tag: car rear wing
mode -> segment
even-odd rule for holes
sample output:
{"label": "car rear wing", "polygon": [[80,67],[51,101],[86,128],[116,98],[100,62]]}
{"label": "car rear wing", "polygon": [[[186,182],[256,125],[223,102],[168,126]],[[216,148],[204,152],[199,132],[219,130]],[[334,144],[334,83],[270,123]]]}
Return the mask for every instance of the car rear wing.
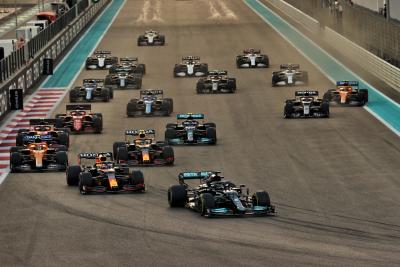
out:
{"label": "car rear wing", "polygon": [[243,52],[245,54],[251,54],[249,53],[260,54],[261,52],[261,50],[260,49],[248,48],[249,49],[244,49]]}
{"label": "car rear wing", "polygon": [[159,89],[151,89],[149,90],[140,90],[140,96],[145,95],[163,95],[163,90]]}
{"label": "car rear wing", "polygon": [[83,152],[78,154],[78,159],[95,159],[99,156],[104,156],[110,159],[111,161],[113,158],[113,153],[111,152]]}
{"label": "car rear wing", "polygon": [[94,83],[104,83],[104,79],[83,79],[83,84]]}
{"label": "car rear wing", "polygon": [[70,105],[66,105],[66,109],[67,111],[80,110],[86,110],[90,111],[91,109],[91,104],[68,104]]}
{"label": "car rear wing", "polygon": [[127,130],[125,131],[125,135],[136,136],[137,136],[142,132],[147,135],[151,135],[149,134],[155,135],[155,130],[153,129],[147,129],[145,130]]}
{"label": "car rear wing", "polygon": [[296,97],[299,96],[317,96],[319,95],[318,91],[308,90],[304,90],[306,91],[295,91],[295,95]]}
{"label": "car rear wing", "polygon": [[30,119],[29,122],[30,125],[54,125],[56,121],[55,119]]}
{"label": "car rear wing", "polygon": [[346,86],[357,87],[359,86],[359,82],[357,81],[337,81],[336,84],[337,87],[342,86]]}
{"label": "car rear wing", "polygon": [[201,180],[207,178],[211,175],[214,174],[218,174],[222,172],[218,171],[203,171],[193,172],[188,171],[190,172],[183,172],[179,173],[178,178],[180,182],[181,183],[182,183],[186,180],[190,180],[199,179]]}
{"label": "car rear wing", "polygon": [[185,114],[177,114],[177,118],[178,120],[199,119],[203,119],[205,118],[204,114],[198,113],[187,113]]}
{"label": "car rear wing", "polygon": [[110,55],[111,53],[111,51],[99,50],[97,51],[96,52],[95,50],[94,55]]}
{"label": "car rear wing", "polygon": [[208,75],[215,75],[213,76],[222,75],[226,75],[229,73],[225,70],[212,70],[208,72]]}
{"label": "car rear wing", "polygon": [[182,57],[182,60],[200,60],[200,57],[198,56],[186,56]]}
{"label": "car rear wing", "polygon": [[295,69],[300,69],[300,64],[293,64],[290,63],[286,64],[281,64],[280,67],[281,70],[290,69],[288,68]]}
{"label": "car rear wing", "polygon": [[123,62],[136,62],[138,61],[138,57],[122,57],[118,60],[122,63]]}
{"label": "car rear wing", "polygon": [[53,140],[53,136],[49,134],[45,135],[24,135],[22,139],[23,139],[24,142],[34,141],[36,140],[45,141],[49,141]]}

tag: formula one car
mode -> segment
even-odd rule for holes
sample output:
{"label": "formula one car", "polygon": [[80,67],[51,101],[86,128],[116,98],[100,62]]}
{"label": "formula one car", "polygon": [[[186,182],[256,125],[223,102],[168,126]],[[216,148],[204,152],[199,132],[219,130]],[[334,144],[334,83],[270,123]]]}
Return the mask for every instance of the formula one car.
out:
{"label": "formula one car", "polygon": [[295,99],[286,100],[284,108],[284,118],[307,118],[311,117],[320,118],[329,118],[329,101],[317,98],[318,94],[318,91],[310,91],[295,91]]}
{"label": "formula one car", "polygon": [[243,54],[236,57],[236,62],[237,68],[268,68],[269,66],[269,59],[267,55],[261,54],[261,51],[258,49],[249,48],[251,49],[247,49],[243,50]]}
{"label": "formula one car", "polygon": [[[155,141],[155,131],[151,129],[147,130],[125,130],[125,142],[115,142],[113,145],[113,150],[116,156],[117,163],[126,163],[130,166],[134,166],[141,165],[141,166],[170,165],[174,164],[174,152],[172,147],[161,141]],[[135,138],[130,140],[130,136]]]}
{"label": "formula one car", "polygon": [[165,142],[171,145],[186,144],[208,144],[215,145],[217,141],[216,128],[215,123],[209,122],[204,124],[204,114],[198,114],[189,113],[185,114],[177,114],[177,123],[168,123],[166,127],[165,136]]}
{"label": "formula one car", "polygon": [[91,104],[84,104],[80,105],[66,105],[66,113],[60,114],[56,114],[55,123],[56,128],[67,128],[71,132],[77,133],[84,132],[88,132],[101,133],[103,128],[103,118],[101,113],[91,113]]}
{"label": "formula one car", "polygon": [[122,73],[136,74],[142,76],[146,73],[146,69],[145,64],[139,63],[138,62],[138,58],[136,57],[123,57],[125,58],[120,58],[120,60],[119,64],[116,64],[112,66],[109,70],[110,75],[111,74]]}
{"label": "formula one car", "polygon": [[338,81],[336,85],[336,89],[330,89],[324,94],[323,99],[328,101],[333,104],[337,104],[349,106],[361,106],[365,105],[368,101],[368,89],[362,89],[358,88],[360,82],[356,81]]}
{"label": "formula one car", "polygon": [[[145,187],[143,173],[140,171],[135,170],[129,173],[129,166],[118,164],[113,161],[111,152],[106,152],[94,153],[90,152],[88,153],[80,153],[78,156],[78,165],[68,166],[66,173],[66,180],[68,185],[71,186],[78,185],[81,194],[99,193],[134,192],[145,192]],[[88,166],[82,160],[92,160],[94,159],[96,163],[91,162]]]}
{"label": "formula one car", "polygon": [[235,78],[231,78],[227,76],[227,71],[215,70],[209,72],[207,77],[199,79],[196,86],[196,90],[198,94],[213,93],[232,93],[236,92],[236,80]]}
{"label": "formula one car", "polygon": [[127,105],[127,117],[142,116],[169,116],[173,111],[173,98],[163,98],[163,90],[140,90],[140,99],[131,99]]}
{"label": "formula one car", "polygon": [[74,88],[70,90],[69,95],[70,102],[82,102],[84,101],[89,102],[100,101],[109,102],[113,97],[113,91],[112,87],[105,87],[104,83],[104,79],[83,79],[83,85]]}
{"label": "formula one car", "polygon": [[120,73],[112,74],[108,74],[105,79],[105,86],[107,86],[107,88],[118,89],[140,89],[142,86],[142,76],[139,74],[130,74],[126,72],[118,72]]}
{"label": "formula one car", "polygon": [[[198,172],[185,172],[178,174],[179,184],[170,186],[168,190],[168,200],[170,207],[185,207],[198,212],[203,216],[207,217],[228,216],[270,216],[276,214],[275,207],[271,204],[269,194],[265,191],[258,191],[250,196],[248,188],[242,184],[238,186],[229,181],[223,181],[224,177],[220,175],[220,172],[212,171],[202,171]],[[194,187],[190,187],[185,180],[200,179],[201,185]]]}
{"label": "formula one car", "polygon": [[87,58],[86,61],[86,69],[88,70],[101,69],[108,69],[112,67],[112,65],[117,64],[118,62],[118,58],[116,57],[111,56],[111,52],[109,51],[95,51],[93,55],[93,56]]}
{"label": "formula one car", "polygon": [[290,64],[281,64],[280,69],[279,71],[273,71],[272,76],[272,86],[287,85],[304,85],[308,84],[308,72],[299,70],[301,65],[297,64],[292,64],[288,63]]}
{"label": "formula one car", "polygon": [[145,31],[144,35],[140,35],[137,40],[138,46],[161,46],[165,45],[165,37],[164,35],[160,35],[157,31],[151,30],[147,30],[149,31]]}
{"label": "formula one car", "polygon": [[206,76],[208,72],[208,64],[206,63],[200,63],[200,57],[196,56],[188,56],[186,57],[182,57],[182,62],[178,64],[175,64],[173,72],[174,77],[199,77]]}
{"label": "formula one car", "polygon": [[61,145],[54,148],[50,147],[47,143],[42,141],[40,136],[33,142],[25,146],[16,146],[10,148],[10,168],[11,172],[32,171],[41,171],[48,170],[61,171],[65,171],[68,165],[68,157],[66,151],[66,147]]}
{"label": "formula one car", "polygon": [[69,133],[68,129],[64,128],[58,129],[54,127],[56,119],[32,119],[28,122],[30,123],[30,128],[26,129],[19,129],[16,138],[16,146],[23,146],[33,142],[39,138],[44,142],[53,147],[58,145],[62,145],[68,148],[69,146]]}

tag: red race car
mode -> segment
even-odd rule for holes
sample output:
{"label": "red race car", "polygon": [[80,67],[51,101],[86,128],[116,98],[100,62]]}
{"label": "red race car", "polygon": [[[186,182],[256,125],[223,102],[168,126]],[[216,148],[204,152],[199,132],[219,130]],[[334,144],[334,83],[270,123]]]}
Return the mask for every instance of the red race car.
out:
{"label": "red race car", "polygon": [[91,104],[83,104],[81,105],[66,105],[66,113],[62,114],[56,114],[56,120],[55,124],[56,128],[68,128],[72,132],[79,133],[84,132],[88,132],[101,133],[103,128],[103,118],[101,113],[91,113]]}

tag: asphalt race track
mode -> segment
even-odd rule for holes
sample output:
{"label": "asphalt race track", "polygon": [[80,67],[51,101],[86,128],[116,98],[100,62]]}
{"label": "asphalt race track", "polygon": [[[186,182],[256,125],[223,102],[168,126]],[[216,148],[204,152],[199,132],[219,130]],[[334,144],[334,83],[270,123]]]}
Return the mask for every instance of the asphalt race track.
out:
{"label": "asphalt race track", "polygon": [[[243,3],[237,0],[224,1],[193,0],[157,1],[128,0],[99,46],[99,50],[111,50],[115,56],[138,56],[140,61],[146,64],[147,72],[143,80],[143,89],[164,89],[165,96],[174,98],[174,115],[168,118],[127,118],[125,114],[128,100],[139,95],[138,90],[115,91],[112,102],[92,104],[95,111],[103,113],[105,130],[101,135],[76,135],[71,138],[70,162],[75,163],[77,152],[111,151],[113,141],[122,140],[124,129],[154,128],[162,140],[166,122],[173,122],[177,112],[203,112],[208,120],[217,123],[218,144],[214,146],[175,147],[176,164],[172,167],[143,167],[147,189],[146,194],[102,195],[81,196],[76,188],[66,186],[65,173],[11,174],[0,187],[0,266],[226,266],[230,265],[249,266],[321,266],[400,266],[400,145],[399,138],[363,108],[331,108],[331,119],[284,120],[282,116],[284,99],[293,97],[295,90],[302,87],[271,88],[271,72],[286,62],[300,63],[302,68],[309,71],[310,87],[322,91],[332,87],[331,82]],[[270,194],[279,214],[275,217],[208,219],[188,210],[170,209],[167,200],[167,187],[177,182],[177,173],[186,170],[221,170],[226,177],[237,183],[244,183],[253,190],[266,189]],[[226,69],[238,82],[238,93],[230,95],[195,95],[195,78],[176,79],[172,77],[173,66],[185,55],[197,55],[212,68]],[[234,57],[247,47],[259,48],[271,58],[270,69],[237,70]],[[137,35],[150,28],[157,30],[166,35],[166,47],[136,47]],[[82,71],[76,81],[77,86],[85,78],[103,78],[107,71]],[[68,101],[67,96],[54,113],[63,112]]]}

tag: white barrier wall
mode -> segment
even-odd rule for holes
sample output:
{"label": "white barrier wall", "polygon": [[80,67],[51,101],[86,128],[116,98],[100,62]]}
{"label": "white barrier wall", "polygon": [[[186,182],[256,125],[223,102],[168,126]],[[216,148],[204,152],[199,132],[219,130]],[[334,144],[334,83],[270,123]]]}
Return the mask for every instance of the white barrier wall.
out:
{"label": "white barrier wall", "polygon": [[328,27],[321,28],[318,21],[315,20],[282,0],[265,0],[299,23],[312,32],[319,35],[325,41],[328,43],[336,50],[344,56],[352,59],[352,61],[392,87],[396,90],[400,92],[400,69],[392,65],[363,48],[352,42],[348,39]]}
{"label": "white barrier wall", "polygon": [[[352,2],[356,4],[372,10],[378,12],[380,8],[383,8],[384,2],[384,0],[352,0]],[[393,0],[391,1],[395,1],[397,0]]]}
{"label": "white barrier wall", "polygon": [[390,12],[390,17],[396,19],[400,21],[400,1],[398,0],[392,0],[389,2]]}

